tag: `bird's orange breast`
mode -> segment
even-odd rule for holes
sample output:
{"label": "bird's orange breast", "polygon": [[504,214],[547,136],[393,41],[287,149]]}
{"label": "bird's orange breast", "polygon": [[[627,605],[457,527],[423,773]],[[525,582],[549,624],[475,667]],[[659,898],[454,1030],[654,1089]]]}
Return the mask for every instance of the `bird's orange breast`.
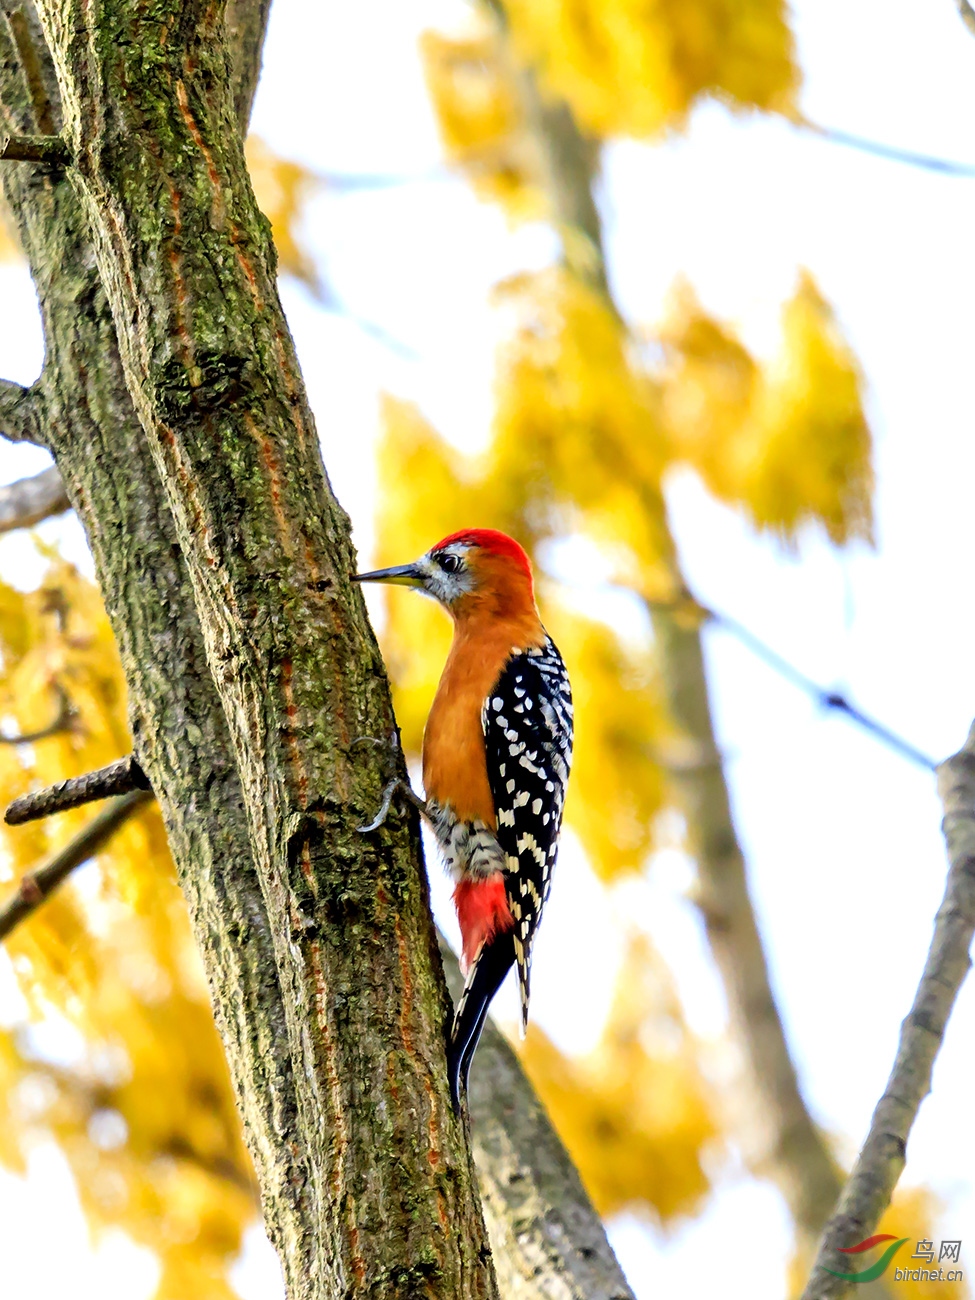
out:
{"label": "bird's orange breast", "polygon": [[426,795],[442,805],[449,804],[461,821],[480,820],[491,829],[496,829],[495,808],[488,777],[481,713],[485,701],[511,654],[544,643],[544,632],[534,611],[519,618],[500,620],[466,620],[456,623],[454,639],[425,728],[423,750],[423,776]]}

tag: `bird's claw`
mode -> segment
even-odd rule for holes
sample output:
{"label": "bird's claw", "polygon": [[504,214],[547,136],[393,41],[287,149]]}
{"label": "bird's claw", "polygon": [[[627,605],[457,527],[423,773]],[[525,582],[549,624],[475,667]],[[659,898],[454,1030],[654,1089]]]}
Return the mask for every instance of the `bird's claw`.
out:
{"label": "bird's claw", "polygon": [[385,823],[390,810],[393,797],[401,783],[398,777],[388,782],[384,789],[382,800],[378,813],[372,822],[357,828],[359,833],[366,834],[376,831]]}
{"label": "bird's claw", "polygon": [[[427,815],[426,803],[413,791],[411,786],[398,775],[392,775],[385,785],[380,806],[375,818],[368,824],[357,828],[359,833],[366,834],[376,831],[385,823],[389,815],[394,797],[399,794],[414,806],[422,814]],[[371,744],[386,750],[386,775],[395,770],[397,756],[400,751],[400,742],[398,730],[394,730],[386,740],[369,736],[359,736],[352,741],[352,747],[361,744]]]}
{"label": "bird's claw", "polygon": [[424,816],[429,816],[427,805],[415,792],[409,784],[397,777],[387,783],[384,789],[381,805],[377,814],[373,821],[366,825],[357,828],[359,832],[365,834],[373,832],[381,827],[385,822],[389,814],[394,796],[399,794],[410,803]]}

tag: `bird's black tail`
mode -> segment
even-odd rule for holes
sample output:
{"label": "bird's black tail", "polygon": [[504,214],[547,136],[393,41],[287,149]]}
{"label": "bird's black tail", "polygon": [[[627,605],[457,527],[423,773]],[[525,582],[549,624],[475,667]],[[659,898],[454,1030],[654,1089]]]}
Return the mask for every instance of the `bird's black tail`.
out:
{"label": "bird's black tail", "polygon": [[461,1085],[466,1093],[470,1068],[490,1003],[515,959],[513,936],[510,931],[499,935],[482,947],[469,974],[456,1014],[447,1054],[449,1079],[452,1101],[455,1111],[459,1114]]}

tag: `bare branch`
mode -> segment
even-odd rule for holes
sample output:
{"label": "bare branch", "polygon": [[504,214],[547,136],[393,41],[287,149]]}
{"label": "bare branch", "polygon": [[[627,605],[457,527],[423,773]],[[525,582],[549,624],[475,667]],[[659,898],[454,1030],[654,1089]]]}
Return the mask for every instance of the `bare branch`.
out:
{"label": "bare branch", "polygon": [[36,387],[28,388],[10,381],[0,379],[0,434],[11,441],[24,441],[44,446],[41,399]]}
{"label": "bare branch", "polygon": [[969,0],[957,0],[957,5],[960,16],[965,25],[972,34],[975,35],[975,10],[969,2]]}
{"label": "bare branch", "polygon": [[0,0],[0,2],[17,55],[30,103],[30,113],[20,118],[19,126],[24,134],[57,135],[61,117],[59,89],[56,76],[34,6],[19,0]]}
{"label": "bare branch", "polygon": [[57,716],[50,724],[38,730],[13,736],[8,736],[0,733],[0,744],[9,745],[30,744],[50,737],[71,730],[75,722],[76,714],[69,697],[61,684],[56,682],[54,687],[59,703]]}
{"label": "bare branch", "polygon": [[[563,1145],[510,1045],[489,1018],[484,1028],[470,1082],[471,1135],[483,1207],[501,1292],[509,1300],[534,1300],[540,1296],[558,1296],[562,1300],[634,1300],[608,1240],[604,1228]],[[441,936],[440,947],[448,985],[456,1001],[463,985],[456,958]]]}
{"label": "bare branch", "polygon": [[44,789],[21,796],[8,806],[4,820],[8,825],[17,825],[98,800],[135,791],[148,791],[152,788],[134,755],[129,755],[101,769],[71,778]]}
{"label": "bare branch", "polygon": [[790,119],[795,126],[832,143],[851,148],[888,160],[943,175],[970,178],[975,176],[975,165],[955,162],[867,139],[840,129],[823,126],[799,114],[793,114]]}
{"label": "bare branch", "polygon": [[72,508],[56,465],[52,466],[31,477],[25,478],[0,488],[0,533],[33,526],[44,520]]}
{"label": "bare branch", "polygon": [[16,926],[34,911],[63,881],[73,870],[94,855],[124,822],[140,807],[152,798],[151,791],[140,789],[118,798],[98,815],[73,839],[46,862],[23,877],[16,892],[0,907],[0,941],[5,940]]}
{"label": "bare branch", "polygon": [[975,930],[975,723],[961,751],[938,767],[938,785],[944,811],[943,826],[949,862],[945,894],[935,920],[934,933],[913,1005],[903,1024],[893,1070],[872,1118],[870,1130],[836,1208],[825,1229],[813,1272],[801,1300],[825,1300],[846,1294],[850,1284],[842,1277],[851,1270],[838,1252],[872,1234],[890,1200],[906,1161],[906,1144],[921,1103],[930,1090],[933,1068],[958,991],[971,965],[969,952]]}
{"label": "bare branch", "polygon": [[734,636],[754,654],[785,679],[806,693],[825,709],[841,712],[853,723],[895,752],[929,771],[937,770],[937,762],[908,741],[860,709],[841,692],[823,687],[808,677],[736,619],[714,609],[697,606],[703,616],[716,626],[724,629]]}
{"label": "bare branch", "polygon": [[173,1133],[165,1144],[160,1147],[158,1155],[189,1162],[207,1174],[224,1180],[242,1191],[252,1200],[255,1210],[259,1212],[261,1207],[260,1191],[251,1165],[217,1154],[207,1154],[197,1149],[182,1135]]}
{"label": "bare branch", "polygon": [[9,135],[0,136],[0,161],[33,162],[60,167],[67,166],[71,160],[71,153],[64,139],[58,135]]}
{"label": "bare branch", "polygon": [[270,8],[270,0],[229,0],[226,12],[226,27],[232,59],[232,90],[235,109],[242,136],[246,134],[255,92],[258,83],[268,16]]}
{"label": "bare branch", "polygon": [[[509,53],[511,70],[528,130],[538,146],[537,162],[540,172],[539,180],[550,210],[550,217],[560,236],[563,262],[579,279],[602,294],[614,314],[619,314],[608,285],[601,217],[595,199],[592,181],[599,163],[599,145],[584,137],[568,104],[543,92],[533,68],[522,62],[506,40],[503,48]],[[503,35],[508,35],[508,19],[503,0],[487,0]]]}

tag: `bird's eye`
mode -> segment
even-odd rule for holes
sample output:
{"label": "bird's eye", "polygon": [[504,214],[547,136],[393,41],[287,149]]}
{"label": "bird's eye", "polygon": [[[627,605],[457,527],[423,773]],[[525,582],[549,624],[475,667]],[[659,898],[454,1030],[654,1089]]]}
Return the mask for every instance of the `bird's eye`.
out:
{"label": "bird's eye", "polygon": [[461,557],[453,553],[447,553],[436,557],[441,568],[448,573],[456,573],[460,571],[462,567],[462,562]]}

